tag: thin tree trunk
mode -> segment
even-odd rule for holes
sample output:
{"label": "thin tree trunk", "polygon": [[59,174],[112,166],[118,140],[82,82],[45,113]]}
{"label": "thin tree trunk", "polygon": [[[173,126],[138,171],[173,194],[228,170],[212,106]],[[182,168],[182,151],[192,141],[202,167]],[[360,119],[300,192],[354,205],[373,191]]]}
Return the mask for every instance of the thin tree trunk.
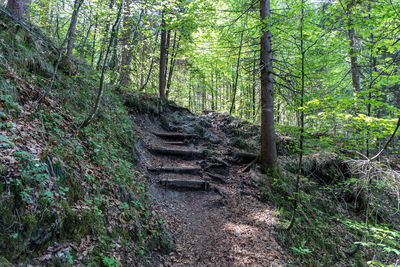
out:
{"label": "thin tree trunk", "polygon": [[95,29],[92,45],[92,50],[91,61],[91,65],[93,68],[94,60],[96,44],[97,29],[98,25],[98,18],[96,15],[95,22]]}
{"label": "thin tree trunk", "polygon": [[139,86],[140,90],[142,89],[144,84],[145,66],[145,58],[146,44],[144,41],[142,47],[141,51],[141,55],[140,72],[140,81]]}
{"label": "thin tree trunk", "polygon": [[75,0],[74,4],[74,8],[71,19],[70,29],[68,37],[67,52],[67,58],[71,58],[73,50],[75,38],[75,34],[77,21],[78,17],[79,10],[82,5],[84,0]]}
{"label": "thin tree trunk", "polygon": [[[143,85],[140,89],[140,91],[144,90],[144,89],[147,85],[150,79],[151,74],[153,69],[154,63],[154,57],[153,55],[151,62],[149,70],[145,81]],[[159,32],[156,32],[156,35],[154,48],[152,53],[154,54],[156,48],[157,40],[158,40]]]}
{"label": "thin tree trunk", "polygon": [[[106,33],[103,37],[101,44],[101,46],[98,61],[96,66],[96,70],[100,70],[100,69],[102,65],[104,54],[104,48],[106,44]],[[108,19],[105,26],[105,32],[109,32],[110,22]],[[115,0],[110,0],[109,6],[110,10],[112,10],[115,2]]]}
{"label": "thin tree trunk", "polygon": [[189,82],[189,101],[188,99],[189,103],[189,110],[192,110],[192,104],[191,106],[192,99],[191,94],[192,96],[192,77],[190,73]]}
{"label": "thin tree trunk", "polygon": [[83,59],[84,54],[86,45],[88,41],[89,36],[93,25],[92,20],[92,9],[91,4],[89,1],[90,9],[89,19],[90,23],[84,39],[83,42],[80,47],[80,61],[84,60]]}
{"label": "thin tree trunk", "polygon": [[123,21],[122,46],[121,64],[120,69],[120,83],[122,86],[126,86],[129,82],[129,72],[130,65],[129,67],[130,61],[131,48],[129,45],[129,41],[131,33],[130,16],[130,8],[129,1],[128,1],[125,9]]}
{"label": "thin tree trunk", "polygon": [[[276,140],[274,125],[274,114],[273,81],[272,57],[273,59],[271,39],[272,37],[270,29],[271,25],[269,21],[262,30],[260,58],[261,80],[261,104],[262,108],[261,113],[261,162],[263,166],[268,169],[275,169],[277,161]],[[260,13],[261,23],[264,24],[266,20],[270,21],[270,0],[260,0]]]}
{"label": "thin tree trunk", "polygon": [[203,112],[206,108],[206,97],[205,82],[203,77],[203,81],[202,85],[203,85],[201,89],[201,108]]}
{"label": "thin tree trunk", "polygon": [[233,91],[233,96],[231,105],[229,115],[231,115],[235,105],[236,94],[237,90],[238,80],[239,74],[240,60],[242,47],[244,30],[242,30],[241,33],[240,40],[239,51],[237,60],[236,69],[235,81]]}
{"label": "thin tree trunk", "polygon": [[144,9],[141,10],[138,20],[134,28],[129,22],[127,18],[130,11],[129,7],[127,5],[127,10],[126,19],[124,22],[124,26],[126,31],[123,38],[123,49],[121,61],[120,84],[124,86],[128,85],[130,81],[130,68],[132,57],[132,50],[136,41],[137,32],[142,19],[144,13]]}
{"label": "thin tree trunk", "polygon": [[29,20],[30,16],[29,17],[30,9],[30,0],[8,0],[7,4],[7,8],[18,18],[22,20]]}
{"label": "thin tree trunk", "polygon": [[[370,36],[371,41],[370,52],[370,77],[368,97],[367,112],[368,117],[372,116],[371,115],[372,109],[372,103],[371,105],[372,99],[372,89],[374,81],[373,72],[376,71],[376,63],[377,65],[376,59],[373,54],[374,50],[375,42],[374,35],[372,32]],[[367,127],[366,148],[366,155],[369,159],[370,153],[370,131],[369,127]],[[369,3],[368,9],[369,7],[369,12],[371,12],[371,6]],[[371,18],[371,14],[369,14],[369,19]]]}
{"label": "thin tree trunk", "polygon": [[166,25],[164,17],[164,12],[163,10],[162,16],[161,31],[160,52],[159,76],[159,94],[160,98],[165,98],[166,74],[166,51],[167,47],[166,46],[167,38],[167,34]]}
{"label": "thin tree trunk", "polygon": [[304,0],[301,0],[301,7],[300,30],[300,42],[301,64],[301,80],[300,103],[300,116],[299,125],[300,129],[299,146],[300,154],[299,152],[298,173],[296,178],[295,193],[293,203],[293,207],[291,219],[289,224],[286,230],[290,230],[294,226],[296,213],[298,202],[297,195],[299,190],[300,182],[300,175],[303,171],[303,167],[304,133],[304,104],[305,82],[305,55],[303,34],[304,22]]}
{"label": "thin tree trunk", "polygon": [[211,109],[214,110],[215,110],[215,100],[214,91],[214,87],[213,72],[211,72],[211,74],[209,75],[211,75],[210,79],[211,83],[211,101],[212,101],[211,105]]}
{"label": "thin tree trunk", "polygon": [[256,111],[256,103],[255,98],[256,92],[256,60],[257,62],[256,55],[256,51],[254,51],[253,71],[253,76],[252,93],[252,113],[253,121],[255,121]]}
{"label": "thin tree trunk", "polygon": [[70,32],[72,28],[72,17],[70,23],[70,24],[67,32],[63,42],[58,50],[58,57],[54,67],[53,73],[51,78],[49,86],[45,89],[44,93],[40,96],[37,102],[36,108],[35,109],[37,110],[43,102],[49,93],[52,89],[55,81],[59,65],[64,54],[65,46],[68,40],[68,37]]}
{"label": "thin tree trunk", "polygon": [[167,79],[168,75],[167,76],[168,72],[168,64],[169,60],[170,46],[171,30],[169,30],[167,31],[166,44],[166,53],[165,60],[166,64],[165,71],[165,79]]}
{"label": "thin tree trunk", "polygon": [[166,93],[167,99],[170,92],[170,88],[172,83],[173,70],[174,71],[176,57],[179,49],[179,46],[180,36],[177,41],[176,38],[177,34],[175,30],[175,32],[174,35],[172,53],[171,52],[170,68],[168,74],[168,76],[166,88]]}
{"label": "thin tree trunk", "polygon": [[81,125],[79,129],[82,129],[89,125],[90,123],[93,119],[99,108],[102,97],[104,90],[104,86],[105,74],[107,67],[107,62],[114,40],[116,37],[121,16],[122,11],[124,7],[125,0],[121,0],[121,2],[117,17],[113,26],[110,39],[105,57],[102,68],[99,89],[97,97],[95,106],[90,114]]}
{"label": "thin tree trunk", "polygon": [[218,105],[219,107],[218,102],[219,98],[218,83],[218,74],[219,73],[215,72],[215,109],[218,110]]}
{"label": "thin tree trunk", "polygon": [[[352,81],[354,100],[355,101],[354,106],[354,111],[356,115],[358,113],[357,108],[358,94],[360,90],[360,85],[359,70],[357,62],[357,51],[355,45],[355,31],[352,18],[352,8],[355,4],[355,0],[353,0],[347,5],[347,9],[345,10],[347,14],[348,19],[347,23],[348,29],[349,47],[350,46],[349,52],[350,60],[350,64],[352,76]],[[340,4],[341,4],[343,9],[345,8],[344,7],[341,0],[340,0]]]}

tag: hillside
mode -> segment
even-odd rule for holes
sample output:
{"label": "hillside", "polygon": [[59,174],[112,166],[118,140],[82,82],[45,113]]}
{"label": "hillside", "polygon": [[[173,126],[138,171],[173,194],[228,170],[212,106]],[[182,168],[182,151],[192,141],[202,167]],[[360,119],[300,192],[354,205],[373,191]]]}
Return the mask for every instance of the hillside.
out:
{"label": "hillside", "polygon": [[[320,126],[323,131],[311,130],[299,134],[300,128],[282,124],[277,126],[276,138],[277,167],[273,172],[261,165],[260,137],[261,127],[255,122],[255,109],[242,112],[247,116],[254,115],[252,122],[213,110],[200,109],[201,105],[191,106],[196,96],[189,93],[188,109],[176,103],[185,101],[175,96],[176,102],[121,85],[114,68],[107,68],[103,98],[92,122],[85,128],[80,128],[95,104],[101,77],[101,69],[85,57],[62,57],[50,93],[42,98],[51,81],[59,53],[51,38],[35,27],[28,31],[2,14],[0,20],[0,266],[262,266],[398,266],[400,257],[399,174],[398,154],[385,152],[375,161],[358,152],[357,142],[364,143],[363,139],[350,130],[353,135],[336,134],[336,124]],[[387,128],[373,145],[380,148],[385,145]],[[213,106],[224,101],[212,95]],[[382,118],[390,130],[393,120]]]}
{"label": "hillside", "polygon": [[12,263],[45,264],[52,266],[103,264],[111,267],[120,262],[132,266],[142,262],[147,251],[168,249],[168,242],[164,236],[163,227],[156,217],[152,215],[145,177],[136,167],[135,133],[126,109],[118,96],[107,89],[102,106],[94,122],[81,132],[77,127],[87,114],[95,98],[99,74],[83,62],[62,62],[56,77],[55,86],[38,110],[36,102],[48,84],[53,72],[52,64],[57,56],[55,50],[45,41],[32,38],[25,40],[25,32],[19,28],[16,34],[10,34],[14,29],[14,23],[1,15],[0,52],[0,109],[1,121],[0,148],[1,162],[0,230],[0,255]]}

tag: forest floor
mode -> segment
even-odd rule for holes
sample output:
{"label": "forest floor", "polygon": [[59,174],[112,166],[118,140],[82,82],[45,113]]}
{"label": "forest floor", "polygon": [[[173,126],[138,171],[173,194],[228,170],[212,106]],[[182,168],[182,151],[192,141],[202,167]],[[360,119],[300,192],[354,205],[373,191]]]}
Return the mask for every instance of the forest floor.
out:
{"label": "forest floor", "polygon": [[[137,133],[137,150],[141,168],[146,171],[150,179],[150,193],[154,202],[154,209],[162,219],[172,240],[173,252],[158,259],[153,264],[164,266],[284,266],[289,262],[290,256],[278,242],[276,229],[279,212],[258,200],[260,192],[258,185],[260,175],[254,170],[245,173],[246,160],[237,158],[235,153],[238,149],[230,146],[229,138],[221,125],[226,125],[228,116],[212,112],[202,115],[194,115],[182,108],[175,111],[168,111],[163,114],[164,119],[146,114],[132,117]],[[182,151],[193,151],[193,155],[169,155],[168,151],[160,155],[160,149]],[[187,136],[176,135],[160,137],[160,133],[167,133],[190,132]],[[193,127],[198,130],[200,125],[205,125],[200,135],[191,135]],[[154,167],[159,167],[158,172],[150,171]]]}

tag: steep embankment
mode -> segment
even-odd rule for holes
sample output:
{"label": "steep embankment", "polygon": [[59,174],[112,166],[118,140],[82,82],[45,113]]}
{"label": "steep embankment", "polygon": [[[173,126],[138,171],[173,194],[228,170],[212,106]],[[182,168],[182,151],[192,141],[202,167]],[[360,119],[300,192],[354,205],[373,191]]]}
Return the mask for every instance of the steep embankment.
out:
{"label": "steep embankment", "polygon": [[53,65],[57,58],[57,52],[48,42],[31,36],[27,39],[26,32],[4,17],[0,16],[0,241],[0,265],[5,266],[5,262],[53,266],[102,264],[109,266],[119,263],[132,266],[142,263],[148,251],[164,249],[168,247],[163,235],[162,225],[151,214],[144,175],[135,168],[135,133],[126,110],[117,96],[106,90],[103,103],[95,121],[82,132],[77,128],[92,107],[98,85],[98,74],[83,62],[62,61],[56,76],[54,87],[40,108],[36,109],[37,101],[49,84],[53,73]]}

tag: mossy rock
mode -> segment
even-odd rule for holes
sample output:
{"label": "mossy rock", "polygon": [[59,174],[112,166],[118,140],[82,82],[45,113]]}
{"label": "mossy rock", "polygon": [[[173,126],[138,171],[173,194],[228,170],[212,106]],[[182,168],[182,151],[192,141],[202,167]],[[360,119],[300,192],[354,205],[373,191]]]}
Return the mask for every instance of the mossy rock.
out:
{"label": "mossy rock", "polygon": [[[16,258],[24,252],[32,242],[32,236],[34,232],[37,228],[38,222],[34,215],[27,214],[23,214],[23,211],[16,212],[15,198],[11,196],[0,200],[0,229],[7,229],[0,232],[0,255],[8,256],[12,260]],[[18,216],[14,215],[16,214],[21,214]]]}
{"label": "mossy rock", "polygon": [[104,223],[102,219],[93,212],[89,210],[84,210],[79,212],[75,212],[71,210],[71,209],[65,201],[63,207],[65,213],[65,217],[63,222],[62,233],[63,238],[67,240],[71,240],[80,241],[84,236],[94,234],[99,234],[104,232]]}

